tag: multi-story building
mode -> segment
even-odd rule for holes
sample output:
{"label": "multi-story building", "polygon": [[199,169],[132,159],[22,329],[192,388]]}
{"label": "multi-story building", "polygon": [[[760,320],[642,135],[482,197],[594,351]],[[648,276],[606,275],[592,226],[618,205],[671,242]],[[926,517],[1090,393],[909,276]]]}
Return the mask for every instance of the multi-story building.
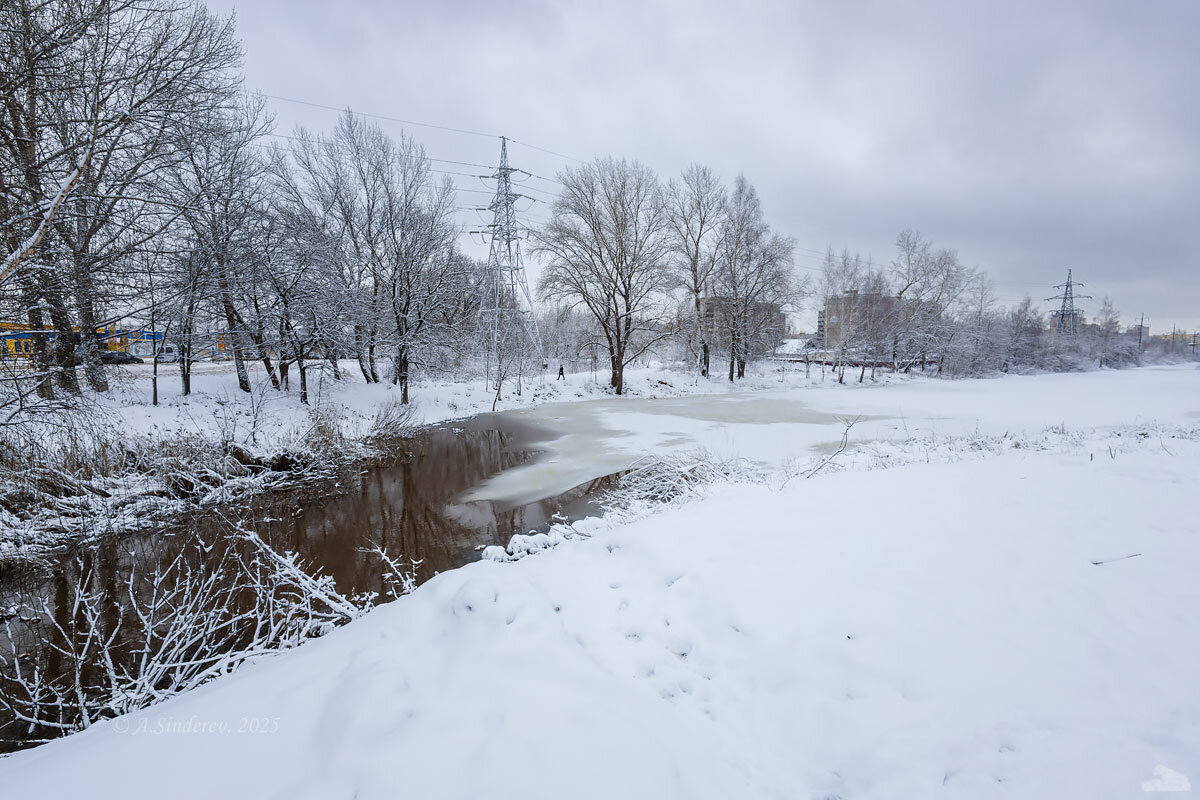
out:
{"label": "multi-story building", "polygon": [[[757,355],[772,352],[783,340],[787,332],[787,317],[778,303],[751,303],[745,313],[747,318],[739,322],[750,335],[749,355]],[[735,305],[733,299],[723,296],[702,297],[700,306],[701,323],[710,341],[714,343],[728,339],[728,333],[733,326]]]}
{"label": "multi-story building", "polygon": [[834,349],[854,344],[853,340],[857,334],[869,327],[877,327],[895,312],[899,302],[896,297],[875,292],[865,293],[851,290],[842,294],[826,298],[824,307],[818,314],[816,339],[827,349]]}

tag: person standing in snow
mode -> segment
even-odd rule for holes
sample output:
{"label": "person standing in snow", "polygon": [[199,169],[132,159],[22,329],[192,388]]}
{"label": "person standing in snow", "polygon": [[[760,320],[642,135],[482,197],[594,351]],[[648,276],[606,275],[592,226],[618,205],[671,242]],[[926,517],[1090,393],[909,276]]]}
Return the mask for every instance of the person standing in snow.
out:
{"label": "person standing in snow", "polygon": [[560,379],[565,380],[565,375],[564,368],[562,364],[560,364],[556,380]]}

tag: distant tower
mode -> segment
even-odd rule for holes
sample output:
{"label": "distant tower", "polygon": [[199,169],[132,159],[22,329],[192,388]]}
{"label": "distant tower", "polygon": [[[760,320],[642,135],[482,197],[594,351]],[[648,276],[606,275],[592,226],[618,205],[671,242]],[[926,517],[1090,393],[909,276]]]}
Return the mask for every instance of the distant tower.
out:
{"label": "distant tower", "polygon": [[1055,286],[1054,288],[1063,290],[1063,294],[1045,299],[1049,301],[1061,300],[1061,307],[1054,315],[1055,329],[1057,334],[1062,334],[1073,336],[1077,334],[1077,324],[1078,312],[1074,303],[1075,299],[1091,299],[1090,295],[1077,295],[1074,290],[1078,287],[1083,287],[1082,283],[1073,282],[1071,269],[1069,269],[1066,283]]}
{"label": "distant tower", "polygon": [[493,212],[493,221],[484,232],[490,233],[491,241],[487,267],[487,278],[479,312],[481,326],[491,338],[490,359],[501,360],[501,347],[517,346],[525,350],[532,344],[532,354],[540,358],[541,344],[520,248],[520,230],[516,220],[515,201],[523,196],[513,192],[512,172],[519,171],[509,166],[506,137],[501,137],[501,152],[499,168],[491,177],[497,182],[496,194],[488,209]]}

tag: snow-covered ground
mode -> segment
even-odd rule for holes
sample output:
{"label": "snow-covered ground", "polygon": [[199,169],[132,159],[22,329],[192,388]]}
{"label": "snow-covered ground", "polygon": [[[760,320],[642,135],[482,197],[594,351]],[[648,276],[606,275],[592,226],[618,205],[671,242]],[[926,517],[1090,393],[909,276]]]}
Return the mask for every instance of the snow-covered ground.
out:
{"label": "snow-covered ground", "polygon": [[[293,370],[290,392],[273,391],[260,364],[247,364],[254,389],[250,394],[239,391],[232,362],[203,362],[195,365],[191,395],[183,397],[176,367],[160,364],[159,405],[152,405],[150,364],[112,367],[112,390],[105,394],[88,394],[88,412],[100,415],[130,432],[164,438],[196,436],[212,439],[230,438],[248,447],[269,452],[302,435],[309,426],[309,413],[320,408],[342,423],[348,436],[367,434],[379,410],[400,402],[400,388],[389,383],[366,384],[354,361],[342,361],[343,380],[330,380],[328,373],[314,369],[310,378],[310,404],[306,406],[299,401],[298,378]],[[431,424],[491,411],[496,393],[485,386],[484,380],[439,379],[415,380],[410,390],[414,424]],[[626,374],[626,393],[633,397],[674,396],[780,386],[780,374],[764,364],[761,373],[734,387],[723,381],[698,381],[695,376],[658,366],[629,368]],[[502,411],[549,402],[563,402],[610,395],[605,373],[569,373],[564,380],[555,380],[553,371],[523,380],[518,394],[516,380],[507,380],[495,410]],[[791,380],[798,380],[793,370]]]}
{"label": "snow-covered ground", "polygon": [[[1115,420],[1131,423],[1153,420],[1186,420],[1200,413],[1197,393],[1199,372],[1191,366],[950,381],[887,375],[887,382],[840,385],[815,371],[809,380],[792,367],[783,379],[763,376],[752,385],[755,391],[726,391],[719,395],[615,398],[538,405],[508,412],[508,416],[552,432],[543,444],[549,455],[537,462],[502,473],[471,492],[470,499],[523,503],[553,496],[598,477],[623,470],[648,455],[701,448],[724,458],[744,457],[774,468],[809,459],[814,451],[828,450],[840,440],[847,420],[858,419],[848,437],[851,446],[869,442],[970,434],[998,435],[1061,426],[1073,430],[1113,424]],[[726,385],[717,380],[715,390],[722,391]],[[673,381],[690,389],[688,380]]]}
{"label": "snow-covered ground", "polygon": [[[765,422],[720,399],[668,413],[599,407],[595,416],[634,452],[705,445],[780,468],[841,425],[825,416],[865,414],[864,439],[892,438],[874,458],[849,457],[844,471],[715,487],[704,497],[648,516],[579,523],[586,536],[513,563],[483,561],[445,574],[333,634],[148,710],[0,761],[0,796],[371,798],[543,798],[582,797],[704,798],[1131,797],[1200,779],[1200,580],[1200,528],[1194,506],[1200,494],[1200,370],[1177,368],[979,381],[922,381],[806,394],[800,420]],[[856,469],[903,461],[894,469]]]}

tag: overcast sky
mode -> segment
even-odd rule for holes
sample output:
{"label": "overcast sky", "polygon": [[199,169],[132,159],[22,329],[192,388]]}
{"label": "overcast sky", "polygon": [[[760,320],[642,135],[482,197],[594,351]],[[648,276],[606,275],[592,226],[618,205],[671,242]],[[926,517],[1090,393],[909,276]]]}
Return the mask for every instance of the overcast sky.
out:
{"label": "overcast sky", "polygon": [[[1004,302],[1050,297],[1070,266],[1095,299],[1080,304],[1091,313],[1108,294],[1129,322],[1144,310],[1155,331],[1200,324],[1200,2],[854,2],[385,2],[309,0],[208,0],[213,11],[235,11],[246,52],[247,86],[270,95],[513,138],[512,163],[546,177],[576,162],[529,146],[580,159],[609,154],[639,159],[667,178],[692,162],[708,163],[729,181],[741,171],[759,188],[770,223],[798,241],[797,266],[815,276],[823,249],[848,247],[887,261],[897,232],[910,226],[990,273]],[[407,130],[436,158],[492,164],[499,155],[496,138],[380,121],[387,131]],[[328,130],[336,112],[271,99],[280,132],[301,125]],[[462,192],[462,206],[487,202],[487,194]],[[473,177],[453,176],[462,189],[486,189]],[[546,218],[547,205],[532,204],[531,221]],[[439,167],[473,173],[483,170],[440,163]],[[552,191],[555,185],[534,180],[528,185]]]}

